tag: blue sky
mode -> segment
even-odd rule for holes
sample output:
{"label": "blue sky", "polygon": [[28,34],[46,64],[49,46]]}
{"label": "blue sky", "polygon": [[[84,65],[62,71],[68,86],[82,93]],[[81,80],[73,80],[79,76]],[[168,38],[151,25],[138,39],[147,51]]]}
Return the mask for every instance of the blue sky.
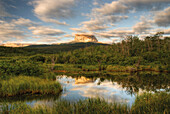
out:
{"label": "blue sky", "polygon": [[159,31],[163,32],[168,36],[170,33],[170,0],[0,0],[0,44],[9,43],[31,43],[48,44],[69,42],[74,40],[74,35],[78,33],[79,34],[94,34],[100,42],[106,43],[110,43],[118,41],[124,38],[128,35],[136,35],[142,38],[148,35],[152,35]]}

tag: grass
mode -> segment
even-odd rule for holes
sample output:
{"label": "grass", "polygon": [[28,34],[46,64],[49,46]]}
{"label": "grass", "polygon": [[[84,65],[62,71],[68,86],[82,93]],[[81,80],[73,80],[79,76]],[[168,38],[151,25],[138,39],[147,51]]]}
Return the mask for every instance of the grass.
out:
{"label": "grass", "polygon": [[61,85],[57,82],[49,80],[43,79],[41,79],[37,77],[18,76],[16,77],[11,78],[8,80],[1,80],[0,83],[0,97],[7,97],[19,95],[28,94],[58,94],[62,89]]}
{"label": "grass", "polygon": [[3,103],[2,105],[1,103],[2,108],[1,113],[20,114],[20,113],[27,114],[32,114],[30,113],[37,114],[61,114],[59,113],[66,114],[112,114],[158,114],[168,114],[170,111],[169,112],[170,106],[170,94],[162,92],[163,93],[149,94],[144,94],[138,97],[137,98],[132,108],[129,108],[126,104],[108,103],[108,102],[104,100],[99,98],[95,99],[92,99],[80,100],[77,102],[71,103],[71,102],[60,100],[62,101],[57,101],[52,107],[40,105],[32,107],[24,103],[15,103],[11,105]]}
{"label": "grass", "polygon": [[166,70],[166,67],[164,66],[154,65],[155,66],[145,65],[146,66],[140,65],[138,68],[138,70],[135,65],[131,66],[127,66],[113,65],[93,65],[77,64],[55,64],[54,69],[55,71],[62,72],[77,72],[92,71],[102,71],[117,72],[129,72],[144,71],[148,71],[163,72],[168,72],[170,71]]}
{"label": "grass", "polygon": [[152,114],[155,113],[161,113],[168,114],[169,111],[170,113],[170,94],[162,92],[161,93],[157,93],[153,94],[149,93],[146,93],[142,95],[137,97],[134,104],[133,105],[131,110],[133,111],[131,112],[140,113],[138,112],[142,113],[146,113],[144,114],[148,113]]}

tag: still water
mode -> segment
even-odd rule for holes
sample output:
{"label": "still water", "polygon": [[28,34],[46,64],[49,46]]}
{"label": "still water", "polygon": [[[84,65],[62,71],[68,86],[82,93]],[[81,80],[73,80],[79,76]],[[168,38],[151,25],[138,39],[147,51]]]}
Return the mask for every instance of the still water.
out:
{"label": "still water", "polygon": [[58,81],[62,84],[63,88],[62,94],[54,96],[25,96],[7,99],[5,99],[6,102],[10,102],[11,103],[20,101],[32,105],[30,106],[35,106],[40,104],[47,105],[51,105],[59,100],[63,100],[63,99],[71,102],[75,102],[80,99],[83,100],[89,98],[95,98],[99,97],[106,100],[106,101],[111,102],[125,103],[129,105],[130,107],[134,103],[136,96],[141,94],[144,92],[155,92],[164,91],[169,92],[170,90],[170,78],[169,74],[160,74],[150,72],[146,72],[142,73],[137,73],[133,74],[123,73],[90,73],[86,74],[68,75],[57,75],[56,77],[56,81]]}
{"label": "still water", "polygon": [[58,76],[58,80],[63,86],[64,90],[61,96],[62,99],[65,99],[71,101],[75,101],[79,99],[92,98],[94,98],[99,97],[108,101],[109,102],[110,102],[129,103],[130,105],[134,102],[135,98],[135,95],[133,94],[127,94],[126,89],[127,88],[121,88],[123,87],[116,82],[113,82],[110,80],[105,79],[102,83],[100,80],[100,78],[96,78],[96,79],[89,78],[82,76],[75,78],[68,76],[60,76],[59,78]]}

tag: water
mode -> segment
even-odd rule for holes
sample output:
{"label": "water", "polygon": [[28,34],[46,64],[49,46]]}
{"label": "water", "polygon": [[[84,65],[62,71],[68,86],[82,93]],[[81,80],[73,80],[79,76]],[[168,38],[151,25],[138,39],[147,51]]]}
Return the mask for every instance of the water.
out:
{"label": "water", "polygon": [[135,98],[135,95],[132,94],[132,95],[126,93],[126,88],[122,88],[117,82],[112,82],[111,80],[107,80],[107,79],[102,82],[100,82],[100,78],[92,79],[82,76],[81,76],[77,78],[69,77],[65,75],[63,76],[58,77],[58,81],[63,85],[64,90],[61,96],[62,99],[65,99],[71,101],[75,101],[79,99],[94,98],[99,97],[104,99],[108,101],[109,102],[129,103],[130,105],[134,102]]}
{"label": "water", "polygon": [[83,100],[89,98],[95,98],[99,97],[106,100],[106,101],[111,102],[125,103],[129,105],[130,107],[134,103],[136,96],[141,94],[144,92],[152,92],[165,91],[169,92],[170,90],[170,78],[169,74],[160,74],[149,72],[145,72],[132,74],[124,73],[95,73],[93,72],[91,73],[87,72],[89,73],[82,75],[84,74],[58,75],[56,76],[56,80],[60,82],[61,83],[63,87],[63,91],[60,95],[44,96],[26,96],[4,99],[0,99],[0,102],[4,102],[4,101],[12,103],[20,101],[21,102],[25,102],[28,104],[32,106],[36,106],[40,104],[52,106],[53,104],[59,100],[67,100],[71,102],[75,102],[79,100],[79,99]]}

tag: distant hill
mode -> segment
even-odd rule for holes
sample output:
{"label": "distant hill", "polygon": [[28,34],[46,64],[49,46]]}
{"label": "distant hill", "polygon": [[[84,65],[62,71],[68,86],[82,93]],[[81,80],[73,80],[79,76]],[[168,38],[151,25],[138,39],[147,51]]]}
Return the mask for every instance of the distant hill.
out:
{"label": "distant hill", "polygon": [[69,51],[81,48],[83,48],[91,46],[105,45],[109,45],[108,44],[96,43],[89,42],[87,43],[70,43],[55,45],[31,45],[23,48],[30,49],[35,49],[38,53],[53,54],[57,53],[58,52],[65,51]]}
{"label": "distant hill", "polygon": [[73,50],[87,47],[92,46],[107,45],[109,44],[95,43],[89,42],[87,43],[71,43],[55,45],[56,44],[52,45],[45,45],[47,44],[41,45],[32,45],[25,47],[8,47],[0,46],[0,56],[12,56],[16,55],[19,56],[26,55],[24,56],[28,55],[43,54],[55,54],[59,52],[68,51],[69,51]]}
{"label": "distant hill", "polygon": [[50,45],[46,44],[35,45],[31,45],[24,47],[26,48],[30,47],[31,48],[37,48],[42,47],[40,48],[47,47],[62,47],[66,46],[67,48],[67,46],[80,47],[78,46],[83,47],[90,46],[103,45],[110,45],[108,44],[99,43],[89,42],[85,43],[83,42],[75,43],[77,42],[72,42],[70,43],[66,43],[58,44],[54,44]]}

